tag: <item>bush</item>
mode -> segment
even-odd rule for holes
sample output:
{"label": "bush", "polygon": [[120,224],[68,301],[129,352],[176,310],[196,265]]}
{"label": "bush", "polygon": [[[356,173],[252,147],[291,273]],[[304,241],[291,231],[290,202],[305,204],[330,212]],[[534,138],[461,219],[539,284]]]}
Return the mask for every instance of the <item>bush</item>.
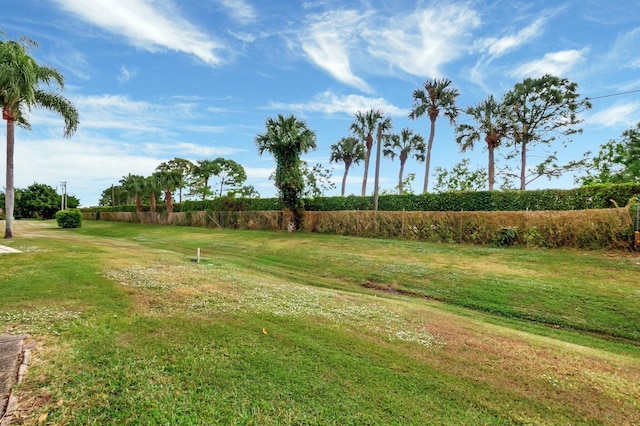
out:
{"label": "bush", "polygon": [[81,227],[82,221],[82,214],[80,210],[74,209],[72,210],[66,210],[58,211],[55,216],[59,227],[64,228],[77,228]]}

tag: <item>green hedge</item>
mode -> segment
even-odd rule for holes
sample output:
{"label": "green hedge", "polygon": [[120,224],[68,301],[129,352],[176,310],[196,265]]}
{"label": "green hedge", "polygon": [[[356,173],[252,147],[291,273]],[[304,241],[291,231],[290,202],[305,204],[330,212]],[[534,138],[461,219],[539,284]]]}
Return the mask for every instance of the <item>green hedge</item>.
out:
{"label": "green hedge", "polygon": [[[546,211],[584,210],[623,207],[635,196],[640,194],[640,184],[620,184],[616,185],[595,185],[566,190],[549,189],[521,191],[517,190],[502,191],[453,192],[433,194],[380,195],[378,206],[380,211]],[[174,204],[174,212],[205,211],[275,211],[283,209],[279,198],[243,198],[221,197],[212,200],[198,201],[186,201]],[[345,197],[319,197],[305,200],[305,211],[364,211],[373,209],[373,196],[349,196]],[[112,207],[95,207],[83,210],[86,214],[101,211],[135,212],[135,205]],[[158,203],[157,212],[162,213],[166,211],[165,205]],[[149,211],[148,206],[144,206],[144,211]]]}

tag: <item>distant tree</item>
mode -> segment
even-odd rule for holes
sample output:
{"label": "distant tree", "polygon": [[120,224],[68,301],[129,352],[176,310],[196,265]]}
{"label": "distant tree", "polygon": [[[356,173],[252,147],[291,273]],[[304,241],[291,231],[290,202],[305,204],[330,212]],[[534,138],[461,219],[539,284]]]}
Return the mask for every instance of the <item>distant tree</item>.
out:
{"label": "distant tree", "polygon": [[435,168],[436,183],[433,189],[437,192],[466,191],[477,191],[483,189],[487,178],[487,174],[486,169],[480,168],[473,170],[469,168],[469,159],[463,159],[450,170],[439,167]]}
{"label": "distant tree", "polygon": [[357,111],[355,115],[354,120],[349,128],[359,139],[365,147],[364,167],[362,189],[361,195],[365,197],[367,184],[370,159],[374,141],[373,136],[377,130],[378,122],[383,118],[383,111],[376,109],[372,109],[365,112]]}
{"label": "distant tree", "polygon": [[235,192],[235,190],[239,189],[246,180],[247,176],[243,166],[231,159],[225,159],[220,157],[213,161],[218,165],[217,173],[213,175],[220,180],[219,187],[218,196],[223,196],[225,188],[229,191]]}
{"label": "distant tree", "polygon": [[576,180],[584,185],[620,183],[640,183],[640,122],[633,127],[624,131],[619,140],[612,139],[600,146],[600,150],[596,156],[586,161],[586,175]]}
{"label": "distant tree", "polygon": [[330,150],[331,148],[330,162],[344,162],[344,171],[341,190],[341,196],[345,196],[346,181],[349,170],[352,164],[358,165],[360,161],[364,160],[366,154],[365,151],[365,147],[354,137],[342,137],[338,143],[331,145]]}
{"label": "distant tree", "polygon": [[143,178],[142,187],[142,192],[143,196],[148,200],[149,205],[149,209],[152,214],[156,213],[157,204],[157,200],[159,193],[163,190],[163,186],[159,179],[157,175],[152,175],[147,177]]}
{"label": "distant tree", "polygon": [[42,88],[42,84],[49,86],[53,81],[60,89],[64,89],[64,77],[56,69],[39,65],[27,52],[30,47],[37,47],[37,43],[27,38],[21,38],[20,41],[0,40],[0,105],[2,109],[2,118],[7,121],[6,136],[6,190],[5,195],[6,211],[5,238],[13,238],[12,229],[15,203],[14,192],[14,162],[15,124],[30,131],[31,127],[26,115],[33,107],[43,108],[56,113],[62,117],[65,123],[64,136],[69,137],[76,131],[79,121],[78,112],[70,101],[57,92],[53,92]]}
{"label": "distant tree", "polygon": [[550,154],[538,165],[531,169],[527,168],[527,152],[536,145],[543,145],[550,146],[554,141],[559,140],[564,144],[570,141],[570,136],[583,131],[575,126],[584,121],[579,117],[579,113],[592,106],[588,101],[579,99],[578,84],[565,79],[547,74],[539,78],[527,78],[516,84],[514,88],[505,94],[503,102],[505,106],[508,120],[508,133],[511,145],[520,149],[520,189],[525,190],[527,184],[541,176],[555,176],[568,169],[557,165],[555,153]]}
{"label": "distant tree", "polygon": [[260,156],[265,151],[271,153],[276,161],[275,185],[278,189],[280,197],[285,208],[291,215],[288,227],[290,231],[300,229],[304,207],[302,196],[304,189],[304,180],[300,155],[316,148],[316,134],[308,128],[305,122],[292,115],[286,117],[279,113],[277,119],[269,118],[265,123],[266,131],[256,136],[255,140]]}
{"label": "distant tree", "polygon": [[260,196],[259,192],[251,185],[245,185],[247,186],[242,186],[236,193],[242,197],[249,198],[259,198]]}
{"label": "distant tree", "polygon": [[404,167],[409,157],[412,156],[419,162],[425,161],[425,152],[426,148],[424,138],[419,134],[415,134],[410,128],[405,128],[398,134],[392,134],[385,140],[383,155],[392,159],[398,156],[400,163],[400,167],[398,181],[398,192],[401,196],[404,193],[403,182]]}
{"label": "distant tree", "polygon": [[166,207],[168,213],[172,213],[174,204],[173,201],[173,194],[179,185],[181,180],[181,176],[179,171],[174,169],[175,170],[162,170],[154,172],[152,176],[155,180],[159,189],[164,192],[164,199]]}
{"label": "distant tree", "polygon": [[486,144],[488,155],[488,187],[489,191],[494,190],[495,178],[495,149],[500,146],[500,142],[506,132],[505,110],[502,104],[494,99],[494,95],[490,96],[475,106],[469,106],[464,111],[476,124],[459,124],[456,129],[457,136],[456,140],[463,152],[473,149],[476,142],[483,138]]}
{"label": "distant tree", "polygon": [[453,126],[458,114],[458,110],[456,106],[456,99],[459,95],[458,90],[452,87],[452,80],[446,79],[439,79],[427,80],[423,85],[423,89],[415,89],[412,94],[414,102],[409,115],[410,119],[415,120],[426,114],[430,120],[430,130],[428,143],[426,153],[425,175],[423,189],[423,193],[427,193],[428,189],[432,148],[435,135],[435,127],[436,121],[441,111],[450,121]]}
{"label": "distant tree", "polygon": [[53,219],[56,213],[61,207],[61,197],[53,187],[43,184],[34,183],[25,189],[16,189],[16,195],[15,216],[23,218],[32,218]]}
{"label": "distant tree", "polygon": [[136,211],[141,214],[142,210],[142,197],[145,190],[144,183],[145,178],[140,175],[132,175],[130,172],[128,175],[123,177],[120,181],[123,188],[127,193],[130,198],[135,200],[136,207]]}
{"label": "distant tree", "polygon": [[313,167],[309,167],[306,161],[302,161],[302,167],[305,186],[303,197],[309,198],[320,197],[324,195],[326,191],[329,191],[335,188],[335,184],[331,180],[332,174],[332,170],[325,167],[320,163],[315,164]]}
{"label": "distant tree", "polygon": [[67,195],[66,198],[66,205],[67,209],[74,209],[78,207],[81,203],[79,198],[73,195]]}
{"label": "distant tree", "polygon": [[115,206],[124,204],[128,202],[128,195],[126,190],[120,185],[112,185],[102,191],[100,199],[98,203],[99,206]]}
{"label": "distant tree", "polygon": [[192,171],[192,175],[191,188],[192,186],[191,194],[202,196],[201,197],[203,201],[208,196],[214,195],[210,187],[209,182],[210,178],[220,173],[220,165],[214,160],[205,159],[197,161]]}
{"label": "distant tree", "polygon": [[192,175],[195,165],[190,161],[186,159],[176,157],[170,161],[161,163],[156,169],[156,171],[170,172],[174,172],[178,173],[180,177],[176,188],[179,192],[179,202],[182,202],[182,190],[187,187],[189,183],[189,179]]}

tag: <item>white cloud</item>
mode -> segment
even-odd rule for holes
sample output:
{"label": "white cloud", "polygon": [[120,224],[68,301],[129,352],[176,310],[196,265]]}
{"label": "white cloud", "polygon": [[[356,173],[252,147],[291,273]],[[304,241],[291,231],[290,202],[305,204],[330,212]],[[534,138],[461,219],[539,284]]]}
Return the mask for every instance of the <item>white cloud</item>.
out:
{"label": "white cloud", "polygon": [[388,116],[400,116],[407,115],[408,111],[395,106],[389,103],[383,98],[374,98],[357,95],[338,95],[329,91],[325,91],[315,96],[312,101],[305,103],[272,103],[269,108],[308,112],[317,112],[329,114],[345,114],[352,115],[358,111],[365,111],[371,109],[380,109],[385,112]]}
{"label": "white cloud", "polygon": [[123,65],[120,69],[120,73],[117,77],[117,79],[121,84],[129,81],[136,76],[137,76],[138,70],[136,69],[130,69],[126,67]]}
{"label": "white cloud", "polygon": [[257,13],[252,5],[248,4],[243,0],[217,0],[228,12],[231,17],[237,21],[243,24],[249,24],[257,20]]}
{"label": "white cloud", "polygon": [[631,127],[640,120],[640,102],[630,102],[626,103],[617,103],[610,107],[604,110],[596,112],[591,115],[585,120],[585,124],[596,125],[607,127],[616,127],[620,126],[625,127]]}
{"label": "white cloud", "polygon": [[311,18],[311,22],[306,30],[301,36],[301,47],[309,59],[315,64],[326,71],[339,81],[368,93],[372,91],[367,83],[353,72],[350,60],[350,54],[356,44],[360,25],[364,18],[359,12],[343,10],[325,13]]}
{"label": "white cloud", "polygon": [[621,63],[623,67],[626,67],[636,69],[640,68],[640,26],[630,31],[619,36],[616,40],[610,53],[611,60]]}
{"label": "white cloud", "polygon": [[493,57],[498,57],[517,49],[530,41],[534,38],[541,35],[543,27],[546,22],[546,18],[540,17],[531,24],[512,35],[507,35],[500,38],[489,38],[481,40],[476,44],[483,50]]}
{"label": "white cloud", "polygon": [[590,50],[589,46],[579,50],[574,49],[549,53],[545,54],[543,58],[525,63],[515,68],[510,74],[513,77],[526,77],[539,76],[547,73],[552,75],[563,76],[574,69],[578,65],[583,62]]}
{"label": "white cloud", "polygon": [[169,0],[156,1],[148,0],[92,0],[89,5],[85,0],[53,0],[59,7],[100,28],[127,38],[132,45],[153,52],[167,49],[195,56],[205,63],[214,66],[220,65],[222,61],[218,51],[223,49],[223,45],[184,19]]}
{"label": "white cloud", "polygon": [[470,36],[469,31],[480,26],[480,20],[475,11],[462,5],[450,4],[417,11],[409,15],[401,15],[389,18],[383,17],[373,25],[367,25],[368,30],[365,34],[368,43],[367,50],[372,56],[386,62],[393,68],[397,67],[409,74],[422,77],[436,77],[441,76],[441,68],[448,63],[464,55],[466,50],[465,44]]}

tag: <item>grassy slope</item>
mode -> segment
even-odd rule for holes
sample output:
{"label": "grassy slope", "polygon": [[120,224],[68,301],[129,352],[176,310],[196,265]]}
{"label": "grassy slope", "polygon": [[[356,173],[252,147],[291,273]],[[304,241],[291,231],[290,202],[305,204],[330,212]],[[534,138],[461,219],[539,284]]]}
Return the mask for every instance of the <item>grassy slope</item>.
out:
{"label": "grassy slope", "polygon": [[[0,321],[12,332],[29,332],[39,343],[36,359],[21,390],[26,424],[35,424],[45,414],[51,424],[431,424],[627,424],[640,422],[640,359],[638,259],[598,252],[509,250],[296,234],[241,232],[88,222],[79,230],[57,230],[51,222],[17,222],[17,239],[8,243],[26,253],[0,256]],[[365,286],[407,291],[427,297],[409,297],[390,291],[378,291]],[[205,259],[199,265],[190,261],[199,246]]]}

